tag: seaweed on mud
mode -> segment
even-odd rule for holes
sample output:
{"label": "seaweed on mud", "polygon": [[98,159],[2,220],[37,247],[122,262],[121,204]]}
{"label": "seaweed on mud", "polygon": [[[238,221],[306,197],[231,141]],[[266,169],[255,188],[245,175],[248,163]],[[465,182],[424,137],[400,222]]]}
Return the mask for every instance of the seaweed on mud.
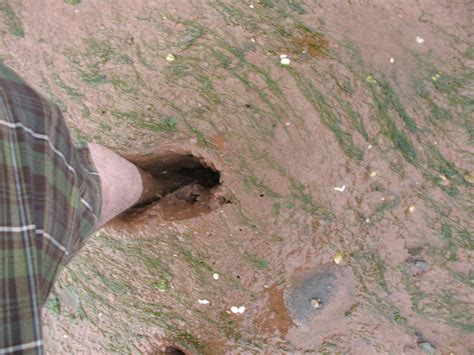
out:
{"label": "seaweed on mud", "polygon": [[202,131],[188,123],[187,125],[190,130],[195,136],[197,140],[198,144],[204,147],[210,148],[214,148],[214,146],[206,137]]}
{"label": "seaweed on mud", "polygon": [[112,45],[110,41],[102,40],[92,37],[83,38],[84,47],[85,46],[84,50],[79,50],[76,48],[71,47],[65,50],[64,54],[74,70],[82,81],[87,84],[93,86],[104,84],[108,82],[108,78],[104,71],[104,65],[109,62],[126,65],[132,63],[132,59],[127,55],[129,54],[122,53]]}
{"label": "seaweed on mud", "polygon": [[263,163],[270,169],[277,172],[280,176],[287,176],[287,170],[283,164],[278,160],[271,156],[266,152],[259,149],[252,144],[251,143],[249,147],[252,153],[253,158],[257,161]]}
{"label": "seaweed on mud", "polygon": [[313,83],[294,70],[289,70],[289,72],[293,77],[302,93],[319,113],[321,122],[332,131],[339,145],[343,151],[349,158],[357,160],[363,160],[363,152],[354,142],[351,135],[343,130],[341,119],[332,109],[326,98],[314,87]]}
{"label": "seaweed on mud", "polygon": [[0,12],[3,16],[6,26],[9,32],[13,35],[20,38],[25,37],[25,33],[22,24],[21,20],[12,8],[8,2],[2,1],[0,4]]}
{"label": "seaweed on mud", "polygon": [[384,261],[378,253],[367,251],[355,253],[352,253],[351,256],[357,263],[357,269],[361,270],[358,273],[359,277],[364,278],[364,284],[369,284],[372,282],[376,282],[380,286],[383,291],[388,292],[388,284],[385,275],[387,269]]}
{"label": "seaweed on mud", "polygon": [[204,33],[204,28],[201,27],[195,24],[192,24],[187,28],[178,40],[179,45],[181,49],[185,50],[189,48],[194,45],[194,44]]}
{"label": "seaweed on mud", "polygon": [[248,191],[252,189],[253,188],[257,189],[258,191],[269,197],[276,198],[280,198],[281,196],[280,194],[274,191],[268,186],[266,184],[263,180],[258,177],[254,175],[249,175],[245,177],[243,182],[244,186]]}
{"label": "seaweed on mud", "polygon": [[358,133],[367,141],[369,140],[369,136],[364,124],[362,118],[359,113],[354,110],[350,104],[350,103],[340,98],[339,97],[339,102],[342,108],[345,112],[346,113],[352,127],[355,128]]}
{"label": "seaweed on mud", "polygon": [[252,253],[245,253],[244,256],[247,261],[252,265],[252,267],[258,270],[263,270],[268,268],[268,261],[264,260],[266,259],[261,258],[256,255]]}
{"label": "seaweed on mud", "polygon": [[44,306],[51,312],[54,314],[58,315],[61,314],[61,304],[56,291],[53,291],[46,302]]}
{"label": "seaweed on mud", "polygon": [[197,252],[188,247],[186,247],[182,244],[178,245],[178,250],[182,257],[184,261],[186,261],[189,265],[201,283],[202,284],[206,284],[208,281],[209,275],[212,271],[212,267],[206,262],[207,258],[197,255]]}
{"label": "seaweed on mud", "polygon": [[117,279],[114,279],[102,274],[98,274],[97,276],[99,277],[100,281],[103,285],[104,286],[111,291],[116,294],[124,294],[130,291],[131,287],[128,283],[122,280],[118,281]]}
{"label": "seaweed on mud", "polygon": [[194,336],[186,331],[180,331],[182,330],[175,332],[173,335],[175,342],[181,345],[185,348],[190,349],[192,349],[199,352],[199,353],[206,354],[207,352],[207,347],[203,344]]}
{"label": "seaweed on mud", "polygon": [[137,128],[144,129],[154,132],[169,132],[177,130],[177,124],[178,122],[176,118],[172,116],[165,116],[153,109],[149,112],[145,111],[127,111],[129,112],[113,110],[111,112],[112,116],[118,119],[123,120],[129,124]]}
{"label": "seaweed on mud", "polygon": [[228,312],[222,311],[219,314],[218,325],[221,332],[226,338],[231,339],[238,342],[242,347],[248,350],[258,351],[264,348],[274,348],[274,346],[268,345],[264,342],[255,340],[240,331],[239,326]]}
{"label": "seaweed on mud", "polygon": [[[267,228],[269,223],[277,226],[302,213],[316,217],[309,219],[331,221],[331,235],[322,255],[341,242],[351,251],[346,260],[359,281],[360,301],[367,311],[412,335],[410,323],[415,322],[395,306],[393,289],[408,293],[414,311],[431,321],[442,322],[466,331],[472,331],[472,320],[467,315],[468,307],[455,291],[450,294],[426,290],[404,263],[400,268],[403,285],[395,285],[384,252],[384,240],[370,228],[383,219],[404,233],[400,204],[408,197],[404,186],[372,209],[372,215],[358,214],[356,220],[361,221],[350,238],[336,232],[358,208],[335,211],[321,203],[321,192],[313,185],[307,186],[285,167],[284,157],[277,159],[257,147],[276,145],[276,127],[283,128],[291,141],[301,138],[311,144],[309,121],[299,116],[301,100],[293,100],[285,90],[289,87],[318,112],[322,123],[351,164],[365,167],[374,152],[409,183],[411,177],[403,173],[407,162],[423,176],[420,187],[414,190],[434,218],[432,234],[440,237],[439,247],[425,247],[423,252],[431,265],[448,271],[452,282],[461,288],[472,288],[472,275],[450,270],[448,261],[461,257],[463,250],[473,250],[474,242],[467,221],[440,214],[444,211],[467,207],[467,184],[460,168],[431,143],[431,136],[450,138],[450,129],[461,128],[474,143],[473,115],[474,101],[470,98],[468,66],[458,71],[449,69],[456,61],[436,66],[431,62],[436,56],[403,51],[407,68],[412,64],[417,69],[406,73],[413,81],[408,88],[382,74],[363,59],[356,43],[331,39],[331,51],[321,29],[316,30],[303,24],[307,17],[300,17],[309,7],[307,2],[292,0],[262,0],[249,7],[247,2],[211,0],[193,8],[199,12],[207,4],[211,13],[203,15],[165,14],[154,10],[151,1],[138,21],[152,23],[150,32],[157,31],[167,38],[147,33],[137,37],[133,48],[108,39],[106,29],[96,38],[79,39],[63,53],[72,72],[76,74],[79,83],[92,86],[90,94],[58,74],[48,77],[64,110],[67,102],[75,114],[82,106],[84,118],[92,116],[98,109],[83,106],[84,97],[98,97],[107,112],[106,120],[93,122],[100,130],[91,134],[96,139],[120,140],[129,144],[128,133],[104,134],[116,126],[131,127],[144,139],[136,147],[156,145],[156,133],[177,132],[180,137],[195,137],[201,147],[212,149],[230,163],[246,159],[238,171],[249,196],[262,194],[269,198],[272,216],[269,221],[258,221],[246,199],[238,200],[228,208],[248,230],[261,232],[262,242],[283,243],[288,240]],[[261,348],[282,351],[281,342],[273,348],[266,340],[247,335],[245,327],[224,311],[218,317],[195,308],[195,301],[169,287],[175,280],[172,265],[167,263],[170,253],[177,254],[191,280],[204,291],[212,269],[204,252],[191,242],[191,235],[176,236],[153,230],[156,236],[149,240],[125,240],[105,235],[97,237],[91,249],[68,270],[68,282],[78,285],[89,315],[104,307],[130,317],[134,326],[126,332],[120,323],[116,329],[103,330],[115,352],[128,353],[139,352],[132,340],[152,338],[135,327],[159,327],[178,344],[201,353],[212,353],[213,349],[204,345],[199,327],[220,332],[229,344],[249,351]],[[211,141],[209,128],[231,133],[238,152],[219,152]],[[273,266],[271,257],[254,251],[238,253],[241,264],[246,261],[256,271]],[[345,352],[351,333],[326,337],[320,349],[329,352]],[[270,169],[291,191],[284,195],[264,173]],[[283,49],[292,55],[292,66],[280,67],[276,57]],[[233,27],[212,29],[207,21],[217,15]],[[177,61],[163,65],[164,50],[178,49]],[[130,277],[130,264],[140,265],[142,286]],[[436,201],[431,186],[438,187],[454,198]],[[244,30],[246,37],[256,39],[255,51],[250,54],[241,35]],[[111,304],[103,294],[110,291],[120,295],[122,304]],[[148,76],[166,81],[158,88],[144,80]],[[474,59],[474,46],[460,52],[464,59]],[[159,300],[143,300],[140,286]],[[374,145],[370,154],[364,152],[364,141]],[[100,264],[90,250],[101,250]],[[162,111],[147,111],[144,107],[151,104]],[[274,277],[285,279],[282,271],[277,269]],[[226,238],[227,246],[235,249],[232,238]],[[198,109],[194,108],[194,99],[204,104]],[[113,265],[114,274],[102,271]],[[173,28],[184,28],[175,37]],[[301,53],[311,47],[314,55]],[[281,122],[292,122],[288,130]],[[52,313],[58,307],[52,299]],[[24,34],[19,21],[18,35]],[[235,280],[234,288],[244,288]],[[429,237],[415,236],[426,242]],[[121,331],[124,339],[115,339]],[[193,16],[193,23],[183,18]],[[233,91],[244,95],[236,98]],[[370,72],[373,80],[365,80]],[[320,23],[315,17],[312,26]]]}
{"label": "seaweed on mud", "polygon": [[141,121],[136,123],[136,127],[140,128],[147,129],[152,132],[171,132],[176,130],[177,128],[177,120],[175,117],[169,116],[164,116],[163,118],[157,119],[152,122],[145,122]]}
{"label": "seaweed on mud", "polygon": [[[384,101],[380,103],[389,105],[396,111],[405,124],[406,128],[411,132],[414,133],[418,132],[418,128],[412,117],[408,114],[402,105],[397,95],[390,85],[387,80],[381,80],[379,85],[380,85],[382,91],[381,95],[385,96],[384,97]],[[388,108],[384,107],[385,111]]]}
{"label": "seaweed on mud", "polygon": [[65,83],[58,74],[53,74],[52,78],[56,85],[57,85],[72,99],[76,101],[81,101],[83,100],[85,96],[77,89]]}
{"label": "seaweed on mud", "polygon": [[68,108],[65,102],[59,97],[54,93],[49,82],[44,75],[40,75],[42,76],[42,83],[43,89],[46,93],[46,96],[54,103],[58,106],[63,113],[68,112]]}
{"label": "seaweed on mud", "polygon": [[292,190],[289,197],[300,202],[301,204],[301,208],[306,212],[312,215],[328,222],[333,220],[334,214],[330,211],[325,208],[321,205],[314,201],[312,194],[307,191],[307,189],[301,182],[294,178],[290,177],[290,186]]}
{"label": "seaweed on mud", "polygon": [[391,140],[393,144],[401,153],[406,160],[415,165],[418,163],[418,155],[413,145],[407,135],[402,132],[397,126],[396,122],[389,111],[393,108],[391,101],[386,98],[383,94],[379,94],[375,87],[370,87],[373,97],[378,120],[383,129],[383,134]]}
{"label": "seaweed on mud", "polygon": [[459,239],[459,241],[460,247],[464,248],[468,250],[474,250],[474,237],[472,233],[469,229],[465,228],[460,228],[457,232]]}

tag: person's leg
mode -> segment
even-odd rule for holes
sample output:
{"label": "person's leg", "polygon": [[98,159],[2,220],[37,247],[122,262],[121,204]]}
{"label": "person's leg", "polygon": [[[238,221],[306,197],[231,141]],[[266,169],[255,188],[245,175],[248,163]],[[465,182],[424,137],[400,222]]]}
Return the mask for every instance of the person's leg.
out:
{"label": "person's leg", "polygon": [[88,143],[89,151],[92,162],[94,164],[99,175],[102,189],[102,203],[100,217],[96,224],[94,230],[98,229],[131,207],[156,200],[168,193],[172,192],[190,182],[189,177],[181,176],[178,174],[168,174],[162,173],[157,176],[153,176],[108,148],[94,143]]}
{"label": "person's leg", "polygon": [[134,205],[150,201],[167,192],[165,186],[157,181],[149,174],[122,157],[113,151],[103,146],[92,143],[88,143],[91,158],[99,174],[102,188],[102,204],[100,216],[95,229],[98,229],[117,216]]}

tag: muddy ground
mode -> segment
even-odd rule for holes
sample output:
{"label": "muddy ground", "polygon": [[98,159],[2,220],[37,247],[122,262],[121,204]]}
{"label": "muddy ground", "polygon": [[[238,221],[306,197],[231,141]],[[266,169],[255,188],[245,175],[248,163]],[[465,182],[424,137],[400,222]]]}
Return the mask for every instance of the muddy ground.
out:
{"label": "muddy ground", "polygon": [[[0,58],[61,107],[73,134],[144,161],[166,150],[192,154],[221,174],[219,184],[207,190],[204,202],[176,216],[181,209],[171,197],[167,203],[157,203],[132,218],[116,221],[94,235],[81,253],[61,275],[44,311],[46,345],[48,354],[93,353],[159,353],[169,346],[189,354],[312,353],[468,354],[474,352],[473,254],[474,118],[474,4],[469,0],[359,0],[198,0],[194,1],[126,0],[0,0]],[[280,63],[282,53],[292,60],[288,66]],[[245,307],[244,313],[232,314],[232,307]]]}

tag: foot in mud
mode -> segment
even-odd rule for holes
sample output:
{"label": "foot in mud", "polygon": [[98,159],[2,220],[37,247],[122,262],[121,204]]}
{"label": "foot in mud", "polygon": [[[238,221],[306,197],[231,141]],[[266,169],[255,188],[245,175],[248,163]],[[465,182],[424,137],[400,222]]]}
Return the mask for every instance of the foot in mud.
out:
{"label": "foot in mud", "polygon": [[[121,217],[129,217],[146,209],[163,199],[165,204],[171,201],[174,205],[178,205],[182,204],[195,207],[200,204],[206,204],[207,198],[209,191],[220,184],[220,173],[212,167],[207,165],[200,159],[190,154],[168,153],[156,156],[146,161],[137,161],[135,163],[139,168],[142,179],[143,187],[143,193],[138,203],[134,206],[122,214]],[[186,210],[186,206],[180,206],[180,209]]]}

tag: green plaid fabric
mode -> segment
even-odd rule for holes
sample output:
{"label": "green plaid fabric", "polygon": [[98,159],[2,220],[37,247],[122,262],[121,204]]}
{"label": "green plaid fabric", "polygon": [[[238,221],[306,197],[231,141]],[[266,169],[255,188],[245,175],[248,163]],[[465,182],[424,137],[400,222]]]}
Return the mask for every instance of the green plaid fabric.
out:
{"label": "green plaid fabric", "polygon": [[57,274],[71,259],[85,243],[87,236],[91,234],[100,211],[101,202],[100,179],[91,161],[87,147],[81,142],[74,144],[59,109],[39,95],[12,71],[0,64],[0,354],[43,354],[41,319],[41,309],[50,291]]}

